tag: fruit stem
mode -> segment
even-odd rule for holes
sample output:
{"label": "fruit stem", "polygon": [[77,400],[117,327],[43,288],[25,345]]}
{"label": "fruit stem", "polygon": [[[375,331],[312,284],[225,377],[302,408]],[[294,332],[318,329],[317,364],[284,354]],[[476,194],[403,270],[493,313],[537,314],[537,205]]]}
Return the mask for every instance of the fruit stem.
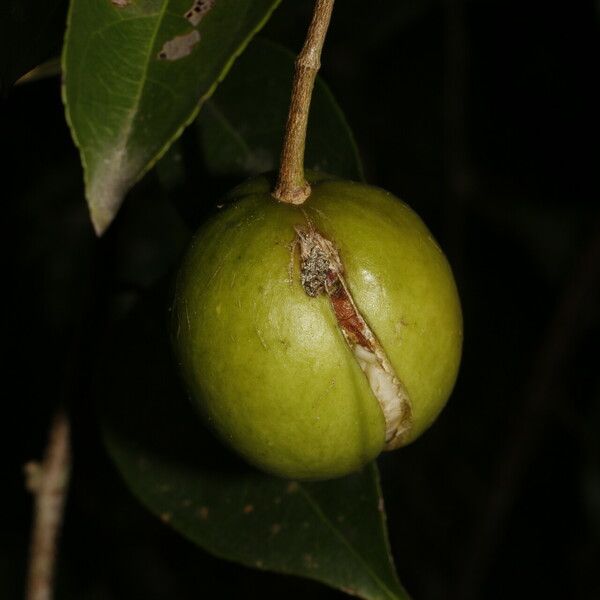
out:
{"label": "fruit stem", "polygon": [[320,58],[333,7],[334,0],[316,0],[312,18],[304,45],[295,62],[295,71],[290,105],[281,155],[278,180],[272,196],[280,202],[299,205],[309,197],[311,189],[304,176],[304,160],[306,136],[310,104],[316,76],[320,66]]}

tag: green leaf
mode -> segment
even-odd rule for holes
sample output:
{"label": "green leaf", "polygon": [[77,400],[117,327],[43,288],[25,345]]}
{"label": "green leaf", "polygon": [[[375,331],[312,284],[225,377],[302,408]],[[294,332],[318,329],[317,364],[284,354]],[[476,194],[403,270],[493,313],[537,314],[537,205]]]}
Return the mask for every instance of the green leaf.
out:
{"label": "green leaf", "polygon": [[130,489],[151,511],[184,536],[213,554],[253,567],[312,578],[363,598],[385,600],[408,598],[397,579],[389,553],[382,497],[375,463],[354,475],[341,479],[317,483],[290,482],[260,473],[233,456],[204,428],[181,390],[168,342],[164,295],[158,295],[141,305],[111,342],[99,379],[99,395],[105,440],[110,453]]}
{"label": "green leaf", "polygon": [[154,163],[195,117],[201,103],[208,98],[254,33],[265,23],[280,0],[255,0],[251,3],[233,0],[71,0],[63,59],[63,96],[68,120],[76,143],[80,150],[86,185],[86,195],[96,233],[101,234],[113,220],[128,190]]}
{"label": "green leaf", "polygon": [[61,61],[60,57],[55,57],[43,62],[24,74],[15,82],[15,86],[31,83],[58,76],[61,72]]}
{"label": "green leaf", "polygon": [[[285,124],[289,107],[295,57],[292,53],[278,45],[263,39],[256,39],[249,46],[210,100],[204,106],[197,120],[200,143],[209,173],[216,176],[229,175],[247,177],[277,168]],[[331,173],[348,179],[363,180],[363,174],[354,139],[342,113],[328,88],[321,78],[317,78],[311,103],[305,161],[306,168]]]}
{"label": "green leaf", "polygon": [[64,24],[67,5],[66,0],[2,0],[0,7],[0,93],[4,92],[21,76],[52,55],[59,52],[64,32]]}

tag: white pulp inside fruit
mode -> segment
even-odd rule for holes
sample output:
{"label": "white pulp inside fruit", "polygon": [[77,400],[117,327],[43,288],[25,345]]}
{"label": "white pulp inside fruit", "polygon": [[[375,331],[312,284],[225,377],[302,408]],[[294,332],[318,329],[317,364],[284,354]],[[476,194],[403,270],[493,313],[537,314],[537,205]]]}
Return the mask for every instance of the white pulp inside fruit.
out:
{"label": "white pulp inside fruit", "polygon": [[402,434],[410,429],[410,407],[408,394],[393,372],[384,367],[385,363],[373,352],[358,344],[353,347],[354,354],[361,369],[365,373],[370,387],[377,399],[384,414],[386,426],[386,448],[393,449],[400,443]]}
{"label": "white pulp inside fruit", "polygon": [[402,445],[404,434],[411,429],[411,408],[409,395],[397,376],[381,345],[358,310],[343,277],[343,265],[334,244],[319,234],[312,226],[308,228],[296,228],[297,240],[300,250],[301,283],[307,295],[313,297],[324,293],[328,296],[342,333],[361,369],[365,375],[371,389],[379,404],[385,418],[385,449],[390,450]]}

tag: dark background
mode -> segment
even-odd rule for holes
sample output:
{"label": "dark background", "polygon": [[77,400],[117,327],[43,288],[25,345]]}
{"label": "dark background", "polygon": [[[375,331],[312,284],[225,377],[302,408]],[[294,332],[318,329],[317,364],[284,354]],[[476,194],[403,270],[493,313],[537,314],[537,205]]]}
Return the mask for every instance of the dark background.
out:
{"label": "dark background", "polygon": [[[356,136],[368,181],[394,192],[416,208],[445,249],[457,277],[465,315],[464,359],[457,387],[445,412],[429,433],[411,447],[380,459],[392,547],[401,579],[416,600],[494,598],[600,598],[600,381],[597,352],[600,323],[600,218],[597,178],[598,3],[585,1],[558,4],[516,1],[344,0],[337,3],[321,70],[341,105]],[[89,383],[97,352],[97,339],[110,321],[144,294],[173,252],[161,212],[147,208],[156,189],[151,176],[136,187],[108,235],[97,242],[88,221],[78,157],[65,125],[57,78],[10,89],[8,68],[3,66],[2,130],[3,228],[3,412],[0,547],[0,599],[22,597],[32,502],[23,485],[22,465],[42,454],[51,415],[62,400],[70,406],[74,431],[74,472],[60,552],[57,598],[85,599],[300,598],[343,598],[342,594],[308,581],[253,571],[212,558],[171,531],[135,502],[105,454],[98,432]],[[308,22],[310,3],[286,1],[262,33],[297,51]],[[22,60],[30,65],[57,53],[63,19],[54,17],[37,37],[39,54]],[[213,196],[201,201],[215,204],[224,182],[206,182]],[[25,51],[12,46],[2,65],[14,64]]]}

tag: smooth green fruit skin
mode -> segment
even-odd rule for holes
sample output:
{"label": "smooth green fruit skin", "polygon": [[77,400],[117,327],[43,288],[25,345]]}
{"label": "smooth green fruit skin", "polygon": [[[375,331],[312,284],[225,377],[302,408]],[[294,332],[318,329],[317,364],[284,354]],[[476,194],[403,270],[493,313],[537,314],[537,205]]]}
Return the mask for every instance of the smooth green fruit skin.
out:
{"label": "smooth green fruit skin", "polygon": [[378,338],[412,401],[413,426],[406,444],[419,436],[435,420],[451,393],[459,366],[462,342],[462,317],[456,286],[447,260],[423,222],[408,206],[382,189],[312,174],[312,196],[300,207],[278,203],[271,197],[269,179],[261,177],[243,184],[231,192],[226,207],[197,231],[178,276],[173,309],[173,340],[192,401],[221,438],[254,466],[286,478],[319,479],[338,477],[357,470],[381,453],[384,446],[384,417],[377,401],[339,329],[327,296],[310,298],[301,287],[297,252],[291,260],[296,225],[306,226],[308,218],[320,233],[335,243],[345,268],[347,284],[359,310]]}

